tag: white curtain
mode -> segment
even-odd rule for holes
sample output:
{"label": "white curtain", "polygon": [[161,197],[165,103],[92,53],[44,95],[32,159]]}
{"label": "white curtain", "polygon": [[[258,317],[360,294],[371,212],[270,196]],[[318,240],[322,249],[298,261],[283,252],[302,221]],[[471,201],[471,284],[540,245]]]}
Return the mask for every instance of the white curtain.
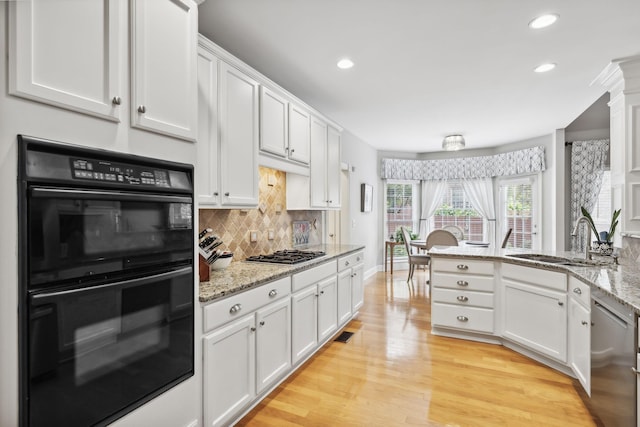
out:
{"label": "white curtain", "polygon": [[[587,211],[591,213],[595,205],[601,188],[603,171],[606,167],[609,153],[609,139],[603,140],[576,141],[572,143],[571,156],[571,232],[578,218],[582,215],[580,207],[584,207]],[[578,235],[571,239],[571,250],[582,252],[590,242],[586,242],[585,226],[581,226]],[[593,240],[597,240],[598,236],[593,236]]]}
{"label": "white curtain", "polygon": [[447,188],[446,181],[421,181],[422,189],[422,203],[420,219],[419,235],[422,239],[429,233],[429,219],[435,212],[442,202],[442,198]]}
{"label": "white curtain", "polygon": [[488,178],[483,179],[469,180],[463,180],[462,183],[463,188],[472,205],[482,217],[486,218],[488,223],[487,232],[487,238],[491,246],[495,248],[495,227],[496,219],[494,197],[493,184],[492,179]]}

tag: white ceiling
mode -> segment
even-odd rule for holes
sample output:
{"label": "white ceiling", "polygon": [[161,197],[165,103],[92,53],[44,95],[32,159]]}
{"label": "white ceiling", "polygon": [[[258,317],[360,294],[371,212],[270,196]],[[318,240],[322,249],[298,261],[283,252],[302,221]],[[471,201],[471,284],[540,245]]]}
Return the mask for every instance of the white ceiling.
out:
{"label": "white ceiling", "polygon": [[[612,59],[640,54],[640,0],[565,0],[559,1],[471,0],[207,0],[199,8],[199,28],[200,32],[375,148],[385,150],[416,152],[440,151],[443,137],[452,133],[463,133],[469,148],[489,147],[549,134],[568,125],[604,93],[604,87],[589,85]],[[558,22],[547,29],[531,30],[528,21],[549,11],[560,15]],[[544,62],[558,63],[557,69],[543,74],[534,73],[532,69]],[[335,63],[346,55],[356,63],[351,70],[339,70]]]}

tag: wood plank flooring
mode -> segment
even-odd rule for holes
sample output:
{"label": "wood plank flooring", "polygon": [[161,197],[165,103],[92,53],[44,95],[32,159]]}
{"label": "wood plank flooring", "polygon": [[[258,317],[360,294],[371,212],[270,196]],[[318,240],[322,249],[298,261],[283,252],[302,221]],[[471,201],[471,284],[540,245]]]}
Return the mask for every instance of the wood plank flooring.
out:
{"label": "wood plank flooring", "polygon": [[412,289],[406,283],[406,271],[396,271],[394,275],[379,273],[365,282],[365,302],[358,319],[350,322],[344,330],[355,332],[348,343],[330,342],[240,421],[239,426],[534,426],[592,426],[596,425],[579,396],[574,380],[521,355],[501,346],[435,336],[430,334],[430,304],[425,271],[416,271]]}

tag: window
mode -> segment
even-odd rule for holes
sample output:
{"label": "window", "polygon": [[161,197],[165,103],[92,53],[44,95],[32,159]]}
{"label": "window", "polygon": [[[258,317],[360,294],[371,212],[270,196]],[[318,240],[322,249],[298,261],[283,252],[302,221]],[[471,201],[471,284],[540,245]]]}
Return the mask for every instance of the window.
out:
{"label": "window", "polygon": [[[407,227],[416,233],[418,232],[419,218],[419,206],[418,191],[419,187],[417,183],[412,181],[388,181],[386,188],[386,206],[385,229],[385,237],[391,239],[395,239],[396,233],[401,226]],[[401,254],[405,254],[404,247],[396,245],[394,253]]]}
{"label": "window", "polygon": [[466,195],[460,182],[448,182],[448,187],[443,196],[442,203],[431,218],[430,230],[440,229],[447,225],[455,225],[462,229],[464,234],[464,240],[477,241],[483,241],[484,238],[485,224],[484,220],[471,204]]}
{"label": "window", "polygon": [[535,177],[517,179],[503,180],[500,184],[500,218],[501,228],[505,234],[508,229],[513,229],[506,247],[509,248],[517,248],[536,249],[538,246],[536,237],[538,232],[535,214]]}
{"label": "window", "polygon": [[612,213],[611,198],[611,174],[609,170],[604,170],[602,178],[602,185],[595,205],[591,213],[593,219],[597,230],[604,230],[608,231],[610,226]]}

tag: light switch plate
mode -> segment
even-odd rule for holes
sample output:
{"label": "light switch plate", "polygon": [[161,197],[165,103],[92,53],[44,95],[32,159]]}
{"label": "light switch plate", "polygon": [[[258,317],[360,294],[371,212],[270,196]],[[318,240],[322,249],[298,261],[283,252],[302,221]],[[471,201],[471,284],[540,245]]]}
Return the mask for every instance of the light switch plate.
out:
{"label": "light switch plate", "polygon": [[257,242],[257,231],[253,230],[251,230],[250,233],[250,242]]}

